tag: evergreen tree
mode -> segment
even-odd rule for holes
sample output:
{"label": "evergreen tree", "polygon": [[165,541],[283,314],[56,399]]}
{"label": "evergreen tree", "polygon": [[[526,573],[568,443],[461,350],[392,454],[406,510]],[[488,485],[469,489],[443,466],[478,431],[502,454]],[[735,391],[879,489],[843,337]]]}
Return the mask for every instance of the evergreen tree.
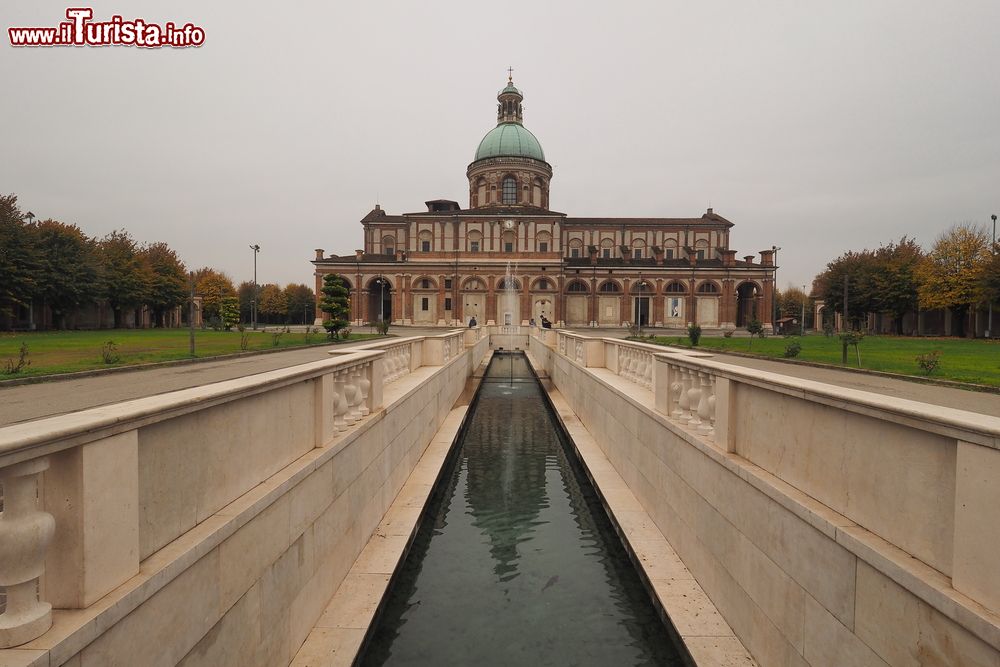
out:
{"label": "evergreen tree", "polygon": [[339,331],[348,325],[350,308],[349,290],[346,281],[340,276],[333,274],[328,274],[324,276],[322,291],[323,297],[320,303],[320,309],[330,317],[324,324],[332,339],[339,338]]}
{"label": "evergreen tree", "polygon": [[235,296],[227,296],[222,298],[221,302],[220,313],[223,325],[226,331],[230,330],[240,322],[239,299]]}

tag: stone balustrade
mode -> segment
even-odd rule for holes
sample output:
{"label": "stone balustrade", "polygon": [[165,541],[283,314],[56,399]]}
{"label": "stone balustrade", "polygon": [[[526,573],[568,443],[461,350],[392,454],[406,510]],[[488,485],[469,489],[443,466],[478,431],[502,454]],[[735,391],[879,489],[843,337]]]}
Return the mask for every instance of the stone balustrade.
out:
{"label": "stone balustrade", "polygon": [[622,377],[646,389],[653,390],[653,354],[662,352],[662,347],[614,339],[604,339],[606,355],[605,365]]}
{"label": "stone balustrade", "polygon": [[0,428],[0,487],[4,503],[0,521],[0,581],[7,603],[0,616],[0,649],[20,645],[46,632],[52,624],[52,607],[82,610],[139,572],[140,562],[297,458],[357,425],[382,407],[383,372],[387,367],[399,375],[413,342],[391,345],[396,362],[386,363],[387,353],[379,350],[355,351],[332,359],[195,388]]}
{"label": "stone balustrade", "polygon": [[[612,339],[597,340],[559,330],[555,346],[532,337],[530,350],[653,517],[761,665],[781,665],[806,658],[803,664],[858,664],[879,660],[900,665],[899,656],[927,654],[931,664],[992,664],[1000,659],[1000,439],[1000,418],[931,405],[722,363],[707,355]],[[769,593],[781,589],[783,607]],[[900,616],[878,612],[889,604]]]}

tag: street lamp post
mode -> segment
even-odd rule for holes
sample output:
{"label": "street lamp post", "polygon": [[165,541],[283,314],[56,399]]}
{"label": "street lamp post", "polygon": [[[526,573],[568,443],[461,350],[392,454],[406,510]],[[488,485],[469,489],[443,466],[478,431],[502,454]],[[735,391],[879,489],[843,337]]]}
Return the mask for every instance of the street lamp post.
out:
{"label": "street lamp post", "polygon": [[257,262],[257,255],[260,250],[259,244],[252,244],[248,247],[254,251],[254,266],[254,286],[251,305],[252,307],[252,327],[255,331],[257,328]]}
{"label": "street lamp post", "polygon": [[802,308],[800,330],[800,335],[805,336],[806,334],[805,320],[806,304],[807,296],[806,291],[806,287],[804,284],[802,289],[803,293]]}
{"label": "street lamp post", "polygon": [[[992,226],[992,232],[991,255],[995,257],[996,251],[996,229],[997,215],[993,214],[991,217],[993,225]],[[988,322],[986,334],[986,338],[988,339],[992,337],[992,325],[993,299],[991,298],[989,302],[989,306]]]}
{"label": "street lamp post", "polygon": [[778,302],[777,303],[778,290],[777,275],[778,265],[777,261],[778,253],[782,248],[776,246],[772,246],[773,256],[772,260],[773,264],[772,289],[772,330],[777,332],[777,324]]}

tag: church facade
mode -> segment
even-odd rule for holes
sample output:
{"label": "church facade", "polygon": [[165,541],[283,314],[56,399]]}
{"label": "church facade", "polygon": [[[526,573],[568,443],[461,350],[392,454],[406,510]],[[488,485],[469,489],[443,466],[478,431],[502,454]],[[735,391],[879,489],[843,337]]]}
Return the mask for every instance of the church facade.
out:
{"label": "church facade", "polygon": [[473,317],[480,324],[526,324],[544,317],[559,326],[619,327],[628,324],[684,328],[690,324],[723,329],[743,327],[756,318],[770,327],[774,274],[773,250],[737,258],[728,241],[734,224],[709,208],[702,216],[686,218],[636,218],[574,217],[550,209],[549,186],[554,173],[536,137],[523,125],[522,94],[510,79],[498,95],[497,124],[481,141],[466,174],[469,186],[468,208],[449,200],[427,200],[425,211],[391,216],[378,205],[362,219],[363,247],[350,256],[326,255],[318,248],[313,261],[318,298],[324,274],[339,273],[351,287],[351,320],[357,324],[387,319],[396,324],[466,326]]}

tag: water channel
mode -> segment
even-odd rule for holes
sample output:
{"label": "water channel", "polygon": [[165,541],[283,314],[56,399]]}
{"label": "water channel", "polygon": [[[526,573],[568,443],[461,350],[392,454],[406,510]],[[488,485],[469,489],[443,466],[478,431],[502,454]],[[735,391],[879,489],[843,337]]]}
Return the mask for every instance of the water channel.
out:
{"label": "water channel", "polygon": [[457,444],[443,470],[405,562],[397,573],[359,665],[687,665],[633,566],[551,410],[542,389],[522,354],[494,355]]}

